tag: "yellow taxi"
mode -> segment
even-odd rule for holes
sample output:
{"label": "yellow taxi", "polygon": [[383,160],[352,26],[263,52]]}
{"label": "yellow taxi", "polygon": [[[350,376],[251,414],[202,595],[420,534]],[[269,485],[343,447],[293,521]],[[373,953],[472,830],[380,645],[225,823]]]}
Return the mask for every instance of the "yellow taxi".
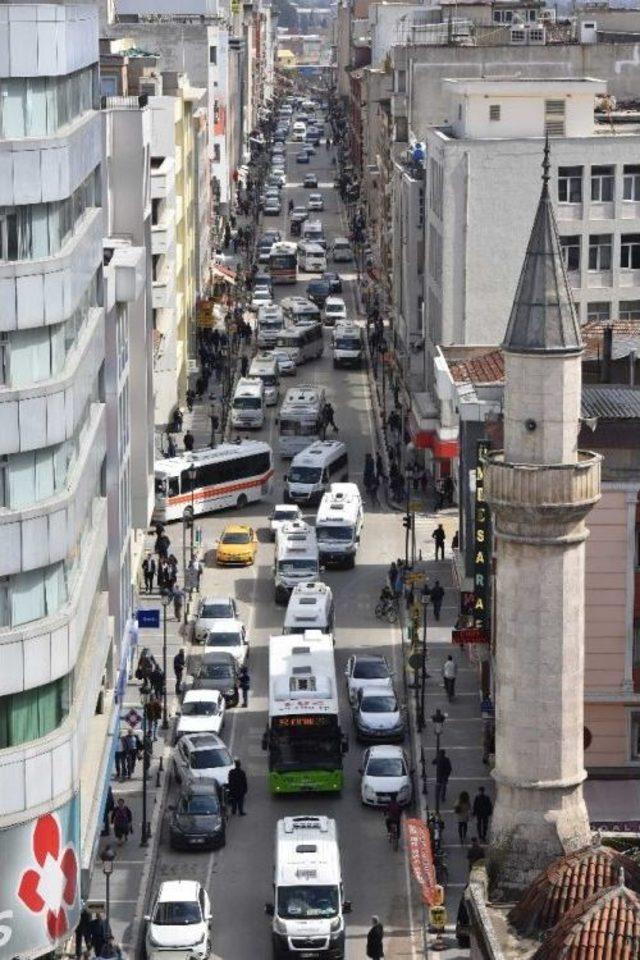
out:
{"label": "yellow taxi", "polygon": [[224,529],[218,541],[217,546],[216,558],[218,565],[250,565],[254,563],[258,545],[256,533],[251,527],[239,524],[229,524]]}

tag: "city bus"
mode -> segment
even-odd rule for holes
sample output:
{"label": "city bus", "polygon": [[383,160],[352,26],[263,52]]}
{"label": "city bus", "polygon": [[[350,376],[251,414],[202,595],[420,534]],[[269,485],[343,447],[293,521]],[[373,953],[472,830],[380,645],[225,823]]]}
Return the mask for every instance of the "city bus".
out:
{"label": "city bus", "polygon": [[274,284],[295,284],[297,281],[297,244],[290,242],[276,242],[271,246],[269,257],[269,271]]}
{"label": "city bus", "polygon": [[268,724],[262,744],[269,756],[269,786],[273,794],[308,792],[339,792],[343,785],[343,755],[347,749],[347,741],[340,728],[338,693],[332,635],[308,629],[304,632],[269,637],[269,709]]}
{"label": "city bus", "polygon": [[290,459],[317,440],[322,439],[325,426],[324,416],[325,398],[324,388],[311,384],[301,384],[296,387],[288,389],[282,402],[278,418],[279,436],[279,449],[281,457]]}
{"label": "city bus", "polygon": [[155,503],[153,515],[154,521],[165,522],[182,519],[185,507],[193,507],[194,515],[232,507],[244,507],[251,501],[258,501],[271,492],[273,474],[273,454],[270,446],[262,441],[245,440],[234,443],[224,443],[213,449],[207,449],[183,456],[156,461],[155,470]]}

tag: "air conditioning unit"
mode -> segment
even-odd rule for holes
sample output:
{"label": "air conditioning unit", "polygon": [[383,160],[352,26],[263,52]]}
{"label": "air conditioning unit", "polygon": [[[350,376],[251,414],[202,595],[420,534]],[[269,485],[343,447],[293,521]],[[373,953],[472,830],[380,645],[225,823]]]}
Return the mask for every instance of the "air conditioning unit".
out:
{"label": "air conditioning unit", "polygon": [[140,77],[139,82],[139,91],[140,95],[155,96],[161,96],[163,92],[162,75],[153,75],[149,76]]}
{"label": "air conditioning unit", "polygon": [[597,44],[597,22],[589,20],[580,22],[580,33],[579,38],[581,44]]}

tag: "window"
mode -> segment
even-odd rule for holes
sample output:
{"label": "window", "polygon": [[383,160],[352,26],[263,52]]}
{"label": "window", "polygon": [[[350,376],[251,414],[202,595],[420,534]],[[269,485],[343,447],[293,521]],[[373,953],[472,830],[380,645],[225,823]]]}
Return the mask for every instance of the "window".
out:
{"label": "window", "polygon": [[589,238],[589,262],[588,267],[589,271],[606,271],[611,270],[612,264],[612,239],[611,235],[591,235]]}
{"label": "window", "polygon": [[396,133],[395,138],[396,142],[408,142],[408,117],[396,117],[395,124]]}
{"label": "window", "polygon": [[640,619],[634,621],[633,637],[632,660],[632,666],[633,688],[635,693],[640,692]]}
{"label": "window", "polygon": [[640,269],[640,234],[622,234],[621,239],[620,268],[624,269]]}
{"label": "window", "polygon": [[611,202],[614,198],[614,166],[593,166],[591,169],[591,200],[595,202]]}
{"label": "window", "polygon": [[98,82],[97,66],[90,66],[67,76],[59,77],[4,78],[0,90],[0,139],[14,139],[26,137],[40,137],[55,133],[63,126],[94,107]]}
{"label": "window", "polygon": [[623,199],[626,201],[640,201],[640,165],[624,165],[623,172]]}
{"label": "window", "polygon": [[609,322],[611,315],[611,304],[608,302],[592,302],[587,304],[587,321],[602,322]]}
{"label": "window", "polygon": [[579,271],[580,267],[581,240],[580,236],[561,236],[560,240],[565,268],[568,272]]}
{"label": "window", "polygon": [[620,301],[619,306],[619,319],[625,321],[636,321],[640,320],[640,300],[634,300],[630,301]]}
{"label": "window", "polygon": [[630,731],[631,735],[630,740],[630,759],[634,761],[640,761],[640,711],[632,711],[630,714]]}
{"label": "window", "polygon": [[489,121],[499,121],[501,118],[501,106],[498,104],[491,104],[489,107]]}
{"label": "window", "polygon": [[401,93],[406,93],[406,70],[396,70],[396,80],[397,84],[396,88],[396,92]]}
{"label": "window", "polygon": [[575,167],[560,167],[558,171],[558,200],[562,203],[582,203],[582,189],[583,169],[580,165]]}
{"label": "window", "polygon": [[210,46],[209,51],[209,60],[210,64],[217,64],[217,46]]}
{"label": "window", "polygon": [[0,749],[17,746],[43,737],[55,730],[68,716],[71,697],[71,675],[69,674],[45,685],[6,696],[0,698]]}

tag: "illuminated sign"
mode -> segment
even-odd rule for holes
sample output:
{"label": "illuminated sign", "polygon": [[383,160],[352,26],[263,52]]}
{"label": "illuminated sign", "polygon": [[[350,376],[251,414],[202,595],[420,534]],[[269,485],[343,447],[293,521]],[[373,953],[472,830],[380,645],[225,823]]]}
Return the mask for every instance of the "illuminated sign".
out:
{"label": "illuminated sign", "polygon": [[474,594],[473,611],[474,627],[483,630],[487,629],[489,616],[488,605],[489,592],[488,588],[490,540],[490,519],[489,508],[484,498],[485,459],[490,447],[490,442],[484,438],[477,443],[476,468],[475,515],[474,538]]}
{"label": "illuminated sign", "polygon": [[324,715],[317,716],[288,716],[275,718],[273,722],[276,729],[299,728],[307,728],[328,727],[331,723],[332,717]]}

